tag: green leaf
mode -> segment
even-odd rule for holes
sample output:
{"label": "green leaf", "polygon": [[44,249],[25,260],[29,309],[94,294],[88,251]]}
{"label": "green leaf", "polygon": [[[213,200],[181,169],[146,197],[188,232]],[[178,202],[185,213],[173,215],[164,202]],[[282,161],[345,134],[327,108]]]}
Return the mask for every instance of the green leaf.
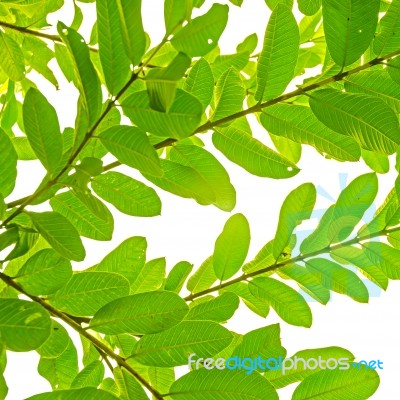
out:
{"label": "green leaf", "polygon": [[298,3],[299,11],[303,13],[304,15],[311,16],[317,13],[320,9],[322,4],[322,0],[298,0]]}
{"label": "green leaf", "polygon": [[353,272],[329,260],[321,258],[315,258],[306,262],[307,269],[314,274],[320,283],[327,288],[338,293],[346,295],[350,297],[354,300],[363,303],[367,303],[369,299],[369,294],[367,289],[361,279]]}
{"label": "green leaf", "polygon": [[[352,246],[348,246],[331,251],[330,255],[334,260],[341,264],[351,264],[357,267],[358,270],[371,281],[386,291],[388,284],[388,279],[383,271],[385,267],[392,268],[392,265],[386,264],[386,260],[382,258],[379,251],[377,256],[372,253],[368,257],[369,249],[365,248],[359,248]],[[380,265],[386,265],[383,267]]]}
{"label": "green leaf", "polygon": [[141,11],[142,7],[142,0],[137,0],[133,1],[129,0],[115,0],[119,15],[120,29],[122,34],[123,48],[130,60],[135,65],[139,65],[146,48],[146,36],[143,27]]}
{"label": "green leaf", "polygon": [[287,6],[290,10],[291,9],[293,8],[294,0],[265,0],[265,2],[272,12],[275,8],[276,8],[278,4],[282,4]]}
{"label": "green leaf", "polygon": [[178,82],[184,75],[186,71],[191,65],[191,60],[185,53],[179,53],[166,68],[155,68],[147,72],[145,79],[151,107],[155,110],[162,112],[168,112],[175,98]]}
{"label": "green leaf", "polygon": [[[225,73],[231,68],[238,73],[245,69],[245,68],[249,62],[249,58],[250,54],[249,51],[243,51],[236,54],[218,55],[214,61],[211,65],[211,67],[215,80],[220,80],[221,76]],[[243,87],[245,81],[241,79],[239,84]],[[239,74],[240,79],[242,74]]]}
{"label": "green leaf", "polygon": [[194,273],[189,279],[187,283],[187,289],[192,293],[196,293],[206,289],[210,288],[217,279],[214,271],[213,262],[212,256],[210,256],[202,263],[200,267],[196,269]]}
{"label": "green leaf", "polygon": [[368,167],[372,169],[374,171],[378,173],[384,174],[388,172],[389,172],[390,166],[388,156],[373,152],[365,150],[362,150],[362,158]]}
{"label": "green leaf", "polygon": [[178,31],[171,40],[172,45],[179,51],[186,53],[189,57],[203,56],[211,51],[215,47],[217,46],[219,39],[227,24],[229,9],[227,5],[217,4],[213,4],[209,11],[205,14],[191,20],[185,27]]}
{"label": "green leaf", "polygon": [[177,143],[179,144],[172,147],[169,154],[171,161],[193,168],[212,188],[216,198],[214,204],[221,209],[225,211],[231,211],[234,207],[236,203],[236,194],[235,189],[232,185],[228,174],[220,162],[209,152],[195,145],[186,145]]}
{"label": "green leaf", "polygon": [[57,212],[45,212],[39,213],[29,212],[28,214],[33,223],[33,224],[38,231],[54,249],[63,257],[76,261],[82,261],[85,257],[86,254],[79,234],[73,225],[67,219]]}
{"label": "green leaf", "polygon": [[47,295],[55,292],[68,282],[72,276],[72,268],[70,262],[51,249],[43,249],[34,254],[22,267],[14,279],[18,283],[29,293],[32,295]]}
{"label": "green leaf", "polygon": [[165,282],[164,289],[170,291],[178,293],[180,292],[187,278],[193,269],[193,265],[186,261],[183,261],[178,263],[172,268],[167,277]]}
{"label": "green leaf", "polygon": [[291,191],[284,201],[281,208],[277,230],[275,236],[273,248],[273,254],[275,258],[278,258],[289,243],[292,235],[296,227],[305,219],[309,219],[314,208],[316,197],[316,190],[314,185],[310,183],[306,183]]}
{"label": "green leaf", "polygon": [[364,95],[345,93],[331,89],[323,89],[312,93],[310,101],[310,107],[318,119],[331,129],[339,133],[351,136],[359,143],[362,148],[384,154],[390,154],[394,153],[400,143],[399,130],[399,123],[396,115],[393,110],[389,107],[380,99]]}
{"label": "green leaf", "polygon": [[0,192],[3,198],[5,198],[14,190],[17,174],[17,154],[14,148],[13,144],[7,134],[0,127],[0,154],[5,154],[8,156],[0,158]]}
{"label": "green leaf", "polygon": [[47,311],[38,304],[30,301],[15,299],[4,299],[0,298],[0,333],[1,341],[6,345],[8,350],[19,352],[25,352],[37,349],[43,344],[50,335],[51,321],[50,317]]}
{"label": "green leaf", "polygon": [[238,295],[242,300],[245,305],[252,311],[263,318],[266,318],[269,313],[270,308],[269,304],[255,296],[250,292],[248,284],[243,282],[239,282],[229,286],[225,289],[222,289],[223,292],[230,291]]}
{"label": "green leaf", "polygon": [[190,94],[180,89],[177,89],[175,99],[167,113],[157,111],[151,108],[150,101],[147,91],[141,91],[134,93],[130,96],[122,101],[122,106],[125,114],[131,119],[134,124],[148,132],[158,136],[178,139],[182,139],[191,135],[195,130],[199,124],[203,111],[203,107],[199,100],[198,100]]}
{"label": "green leaf", "polygon": [[130,293],[132,294],[145,292],[157,290],[161,288],[164,282],[166,266],[166,258],[157,258],[147,262],[140,270],[136,271],[135,277],[131,285]]}
{"label": "green leaf", "polygon": [[113,372],[116,384],[119,390],[119,399],[124,400],[148,400],[148,398],[144,391],[142,387],[132,374],[126,370],[119,367],[113,369]]}
{"label": "green leaf", "polygon": [[68,333],[64,327],[60,324],[54,320],[51,321],[52,327],[51,325],[50,335],[44,343],[36,350],[41,357],[48,358],[54,358],[58,357],[66,351],[68,347],[71,340],[70,339]]}
{"label": "green leaf", "polygon": [[255,258],[251,261],[245,264],[242,269],[246,273],[248,273],[259,270],[267,266],[271,266],[277,260],[273,255],[274,241],[272,240],[265,244],[262,248],[257,254]]}
{"label": "green leaf", "polygon": [[336,370],[324,370],[311,375],[304,380],[296,389],[293,394],[292,400],[304,400],[308,399],[319,400],[335,400],[341,398],[348,398],[354,400],[365,400],[371,397],[376,391],[379,385],[379,376],[376,371],[364,368],[351,368],[346,370],[334,369]]}
{"label": "green leaf", "polygon": [[120,211],[128,215],[137,216],[156,216],[161,214],[161,202],[155,190],[136,180],[118,172],[109,172],[101,175],[94,178],[91,185],[96,194],[108,202],[112,204]]}
{"label": "green leaf", "polygon": [[291,11],[286,5],[279,4],[274,8],[269,20],[265,35],[263,48],[261,52],[257,68],[257,87],[255,99],[259,101],[265,101],[276,97],[282,94],[293,77],[297,62],[300,38],[297,23]]}
{"label": "green leaf", "polygon": [[298,143],[307,144],[312,146],[325,156],[331,157],[340,161],[358,161],[360,157],[360,150],[359,146],[354,139],[337,133],[327,127],[316,118],[309,107],[299,105],[277,104],[264,110],[260,116],[260,120],[265,129],[271,134],[286,138]]}
{"label": "green leaf", "polygon": [[214,94],[214,99],[215,107],[210,119],[212,121],[217,121],[243,110],[243,103],[245,96],[245,92],[240,75],[232,66],[218,79]]}
{"label": "green leaf", "polygon": [[283,179],[291,177],[297,174],[299,170],[296,165],[266,146],[264,144],[248,135],[244,134],[234,125],[224,129],[218,129],[214,132],[212,139],[214,146],[220,151],[231,161],[239,165],[253,175],[278,179]]}
{"label": "green leaf", "polygon": [[17,42],[16,42],[8,35],[0,31],[0,66],[7,76],[12,80],[17,81],[21,81],[24,77],[25,73],[25,69],[24,56],[22,51]]}
{"label": "green leaf", "polygon": [[104,400],[115,400],[119,399],[110,393],[110,392],[90,387],[83,388],[70,390],[59,390],[52,392],[44,393],[32,396],[25,400],[85,400],[89,399]]}
{"label": "green leaf", "polygon": [[113,272],[123,276],[131,283],[135,282],[145,265],[147,244],[146,239],[142,237],[131,237],[124,241],[107,255],[103,259],[93,270],[98,271]]}
{"label": "green leaf", "polygon": [[63,146],[58,117],[55,110],[42,93],[38,89],[31,88],[27,93],[23,105],[23,118],[25,130],[30,144],[33,150],[43,165],[50,173],[54,173],[59,165],[62,154]]}
{"label": "green leaf", "polygon": [[346,78],[344,87],[347,92],[364,94],[379,98],[392,108],[393,108],[396,113],[400,112],[400,94],[397,85],[393,85],[393,81],[387,73],[393,70],[389,67],[387,71],[383,70],[369,71],[363,71]]}
{"label": "green leaf", "polygon": [[204,58],[200,58],[193,66],[190,71],[184,83],[183,89],[198,99],[201,103],[204,109],[209,105],[213,95],[214,87],[214,80],[213,73],[209,64]]}
{"label": "green leaf", "polygon": [[183,22],[190,19],[193,6],[192,4],[192,0],[165,0],[164,5],[164,18],[165,22],[166,34],[172,33],[177,27],[181,26]]}
{"label": "green leaf", "polygon": [[279,324],[275,324],[253,330],[245,334],[241,343],[237,346],[233,352],[233,355],[243,359],[248,358],[254,359],[260,356],[263,359],[273,358],[277,359],[280,357],[285,358],[286,354],[286,349],[282,346],[280,336],[281,333]]}
{"label": "green leaf", "polygon": [[78,195],[71,191],[70,191],[59,194],[50,200],[50,204],[54,211],[62,215],[70,221],[74,226],[80,235],[96,240],[105,241],[111,240],[114,228],[114,221],[111,213],[104,204],[95,197],[91,197],[91,201],[95,202],[95,207],[100,210],[98,213],[106,218],[102,218],[95,214],[82,200]]}
{"label": "green leaf", "polygon": [[372,265],[378,266],[389,279],[400,279],[400,251],[391,247],[384,243],[378,242],[370,242],[363,244],[364,251],[367,258],[374,264]]}
{"label": "green leaf", "polygon": [[254,374],[248,375],[243,371],[217,370],[219,369],[208,370],[203,368],[192,371],[178,379],[171,387],[169,395],[172,400],[248,400],[278,400],[278,395],[272,385],[264,378],[258,374]]}
{"label": "green leaf", "polygon": [[312,316],[311,311],[307,303],[301,295],[291,288],[281,282],[271,278],[264,277],[260,277],[252,280],[249,284],[250,292],[256,297],[269,303],[283,320],[289,324],[297,326],[310,327],[312,323]]}
{"label": "green leaf", "polygon": [[142,174],[145,178],[154,184],[163,189],[178,196],[186,198],[193,198],[200,204],[204,205],[213,204],[216,202],[216,195],[211,185],[206,181],[204,179],[201,174],[194,169],[190,167],[164,159],[160,160],[164,173],[163,176],[159,178],[146,174]]}
{"label": "green leaf", "polygon": [[[99,54],[107,88],[111,94],[116,95],[122,88],[129,79],[130,71],[130,62],[124,50],[124,43],[122,39],[121,25],[119,19],[120,15],[124,17],[124,14],[120,14],[118,6],[122,6],[121,1],[115,0],[96,0],[97,20],[97,25],[99,50]],[[128,11],[126,6],[124,10]]]}
{"label": "green leaf", "polygon": [[266,372],[265,376],[272,384],[275,388],[279,389],[296,382],[300,382],[322,369],[318,366],[312,369],[306,368],[302,362],[295,362],[295,360],[303,359],[307,361],[311,359],[318,359],[320,356],[322,361],[320,365],[322,366],[324,361],[327,361],[334,358],[338,363],[340,359],[347,359],[350,363],[354,358],[353,354],[347,350],[339,347],[327,347],[325,348],[309,349],[300,351],[291,356],[292,363],[288,362],[288,366],[292,365],[292,368],[283,371],[281,370],[271,370]]}
{"label": "green leaf", "polygon": [[220,234],[215,243],[213,258],[213,264],[215,273],[218,279],[222,281],[232,277],[240,268],[244,262],[247,255],[250,243],[250,228],[247,220],[243,214],[235,214],[228,219],[221,234]]}
{"label": "green leaf", "polygon": [[97,119],[101,110],[102,98],[100,81],[91,61],[88,47],[79,33],[69,28],[60,21],[57,26],[58,33],[63,41],[66,45],[70,54],[71,54],[76,78],[76,84],[82,96],[83,104],[89,118],[89,124],[92,125]]}
{"label": "green leaf", "polygon": [[183,299],[176,294],[166,291],[155,291],[153,292],[141,293],[126,297],[123,297],[110,302],[98,310],[90,322],[90,328],[103,333],[111,335],[118,335],[124,333],[128,333],[134,335],[142,334],[157,333],[168,329],[178,324],[185,316],[188,312],[189,308]]}
{"label": "green leaf", "polygon": [[[388,63],[388,67],[387,72],[388,72],[390,77],[395,83],[400,84],[400,71],[399,73],[400,65],[400,57],[395,57]],[[394,87],[397,89],[397,86]]]}
{"label": "green leaf", "polygon": [[79,373],[75,378],[71,384],[72,389],[88,387],[93,387],[97,388],[103,380],[105,371],[104,366],[102,362],[97,359],[88,365],[83,369]]}
{"label": "green leaf", "polygon": [[50,358],[41,357],[38,366],[38,373],[50,382],[53,390],[57,390],[69,389],[72,382],[78,373],[78,360],[77,351],[71,339],[68,338],[68,344],[66,349],[59,356]]}
{"label": "green leaf", "polygon": [[238,296],[231,292],[226,292],[217,297],[212,299],[209,301],[196,305],[190,309],[189,313],[186,315],[185,320],[207,320],[221,323],[226,321],[230,319],[233,315],[237,309],[239,305],[239,300]]}
{"label": "green leaf", "polygon": [[68,283],[55,293],[48,297],[48,301],[55,307],[71,314],[81,316],[85,315],[89,316],[93,315],[102,307],[111,301],[129,294],[129,282],[122,276],[108,272],[83,272],[75,274]]}
{"label": "green leaf", "polygon": [[378,20],[378,16],[380,5],[380,0],[372,0],[367,3],[362,0],[350,0],[346,1],[336,0],[322,0],[322,6],[325,36],[329,52],[333,60],[342,68],[351,64],[358,60],[361,56],[368,48],[374,36]]}
{"label": "green leaf", "polygon": [[162,171],[160,165],[159,158],[153,146],[151,145],[146,133],[139,129],[134,127],[121,125],[112,127],[103,132],[99,136],[103,145],[122,163],[134,168],[138,169],[142,172],[157,176],[162,176]]}
{"label": "green leaf", "polygon": [[324,305],[327,304],[330,299],[330,293],[328,289],[321,285],[314,275],[305,268],[294,264],[292,264],[279,269],[279,274],[285,278],[291,279],[297,282],[301,289],[317,301]]}
{"label": "green leaf", "polygon": [[355,227],[360,221],[367,210],[372,204],[378,192],[378,182],[376,174],[372,173],[362,175],[353,180],[340,194],[334,208],[330,225],[328,232],[331,242],[337,242],[342,241],[348,237],[353,231]]}
{"label": "green leaf", "polygon": [[400,27],[400,0],[393,0],[390,5],[389,9],[379,22],[378,28],[378,32],[373,43],[373,48],[374,52],[378,57],[382,54],[387,54],[396,51],[400,48],[400,42],[398,34]]}
{"label": "green leaf", "polygon": [[229,345],[233,337],[232,333],[217,323],[209,321],[184,321],[179,324],[163,332],[144,336],[139,340],[134,348],[131,359],[144,365],[162,367],[172,367],[182,365],[187,365],[189,354],[194,353],[201,355],[201,357],[209,357],[215,355]]}

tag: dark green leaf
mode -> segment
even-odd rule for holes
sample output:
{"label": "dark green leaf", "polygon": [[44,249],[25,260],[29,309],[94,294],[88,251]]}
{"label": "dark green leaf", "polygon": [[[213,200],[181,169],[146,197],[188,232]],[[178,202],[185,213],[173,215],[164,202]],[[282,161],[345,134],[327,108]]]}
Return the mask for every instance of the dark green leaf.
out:
{"label": "dark green leaf", "polygon": [[329,52],[336,64],[343,68],[353,63],[360,58],[363,53],[369,46],[374,36],[378,20],[378,16],[380,5],[380,0],[371,0],[367,3],[362,0],[350,0],[346,1],[336,0],[322,0],[322,6],[325,36]]}
{"label": "dark green leaf", "polygon": [[112,214],[103,203],[96,198],[92,196],[91,201],[95,203],[94,205],[98,210],[97,215],[83,202],[81,196],[77,196],[74,192],[70,191],[59,194],[50,200],[51,208],[69,220],[75,227],[80,235],[96,240],[105,241],[111,240],[114,228],[114,222]]}
{"label": "dark green leaf", "polygon": [[203,107],[199,100],[198,100],[190,94],[180,89],[177,89],[175,99],[167,113],[156,111],[150,107],[150,101],[147,91],[136,92],[124,100],[123,99],[122,105],[124,112],[136,125],[144,130],[157,136],[180,139],[190,136],[195,130],[199,124],[203,111]]}
{"label": "dark green leaf", "polygon": [[337,369],[333,370],[327,369],[313,374],[305,379],[296,389],[291,400],[307,400],[312,398],[314,400],[336,400],[342,398],[346,398],[354,400],[365,400],[370,398],[378,388],[380,379],[376,371],[365,368],[352,368],[344,370]]}
{"label": "dark green leaf", "polygon": [[226,26],[228,19],[228,13],[229,9],[227,5],[217,4],[213,4],[210,10],[205,14],[192,20],[173,37],[171,41],[172,45],[179,51],[186,53],[189,57],[203,56],[211,51],[215,47],[217,46],[219,39]]}
{"label": "dark green leaf", "polygon": [[279,389],[296,382],[302,381],[306,378],[321,370],[321,369],[318,365],[317,368],[310,369],[304,367],[304,363],[300,362],[295,363],[295,360],[303,359],[307,361],[311,359],[317,359],[321,357],[321,365],[322,367],[327,360],[333,359],[337,360],[342,359],[347,359],[350,363],[354,358],[353,354],[347,350],[339,347],[327,347],[325,348],[311,349],[299,351],[291,357],[292,363],[287,363],[289,367],[293,363],[292,368],[284,371],[278,370],[268,371],[265,376],[273,385],[275,388]]}
{"label": "dark green leaf", "polygon": [[187,313],[189,309],[184,300],[176,294],[166,291],[155,291],[153,292],[141,293],[126,297],[123,297],[110,302],[98,310],[90,322],[90,328],[100,332],[112,335],[118,335],[123,333],[127,333],[135,335],[140,334],[158,333],[174,326],[181,322]]}
{"label": "dark green leaf", "polygon": [[200,58],[193,66],[190,71],[185,81],[183,88],[199,100],[203,106],[204,110],[208,106],[212,98],[214,89],[214,80],[213,73],[209,64],[204,58]]}
{"label": "dark green leaf", "polygon": [[294,230],[304,219],[309,219],[314,208],[316,197],[316,190],[314,185],[310,183],[305,183],[292,191],[286,198],[282,205],[279,217],[278,227],[275,236],[273,248],[273,253],[275,258],[278,258],[289,243]]}
{"label": "dark green leaf", "polygon": [[187,278],[193,269],[193,265],[186,261],[183,261],[178,263],[172,268],[167,277],[165,282],[164,289],[170,291],[178,293],[180,292]]}
{"label": "dark green leaf", "polygon": [[212,138],[214,146],[226,156],[231,161],[239,165],[255,176],[268,177],[278,179],[282,179],[291,177],[297,174],[299,170],[296,165],[292,163],[284,157],[272,150],[256,139],[244,134],[235,126],[231,126],[226,129],[219,129],[213,134]]}
{"label": "dark green leaf", "polygon": [[55,307],[71,314],[80,316],[85,315],[92,316],[102,307],[106,304],[115,299],[125,296],[129,294],[129,282],[122,276],[108,272],[82,272],[74,275],[67,284],[55,293],[48,297],[48,301]]}
{"label": "dark green leaf", "polygon": [[33,295],[47,295],[55,292],[68,282],[72,275],[72,268],[70,262],[51,249],[43,249],[34,254],[22,267],[15,278],[15,281],[19,283],[27,292]]}
{"label": "dark green leaf", "polygon": [[212,186],[203,178],[199,172],[192,168],[184,165],[167,160],[161,159],[161,165],[164,172],[163,176],[159,178],[145,174],[142,175],[152,183],[165,190],[181,197],[194,199],[199,203],[203,205],[214,204],[216,201],[216,195]]}
{"label": "dark green leaf", "polygon": [[164,16],[166,31],[167,34],[174,32],[183,22],[190,19],[192,10],[192,0],[165,0],[164,5]]}
{"label": "dark green leaf", "polygon": [[37,213],[29,212],[28,214],[32,221],[34,226],[53,248],[63,257],[76,261],[82,261],[85,257],[86,254],[80,237],[74,226],[64,217],[60,214],[55,212],[49,212]]}
{"label": "dark green leaf", "polygon": [[210,119],[214,121],[220,120],[226,117],[236,113],[242,110],[245,96],[245,92],[240,75],[232,66],[218,79],[214,94],[214,101],[215,107]]}
{"label": "dark green leaf", "polygon": [[137,0],[133,1],[129,0],[115,0],[118,9],[120,22],[120,28],[124,45],[123,47],[131,62],[135,65],[139,64],[145,51],[146,45],[146,35],[143,29],[141,10],[142,8],[142,0]]}
{"label": "dark green leaf", "polygon": [[116,207],[120,211],[126,214],[136,216],[153,216],[160,215],[161,211],[161,201],[155,191],[141,182],[117,172],[110,172],[97,176],[92,181],[92,188],[99,196]]}
{"label": "dark green leaf", "polygon": [[90,59],[89,50],[83,39],[78,33],[61,22],[57,24],[58,33],[66,45],[72,57],[77,86],[82,96],[84,106],[88,115],[90,124],[93,124],[99,116],[101,109],[101,99],[102,101],[100,82],[97,74]]}
{"label": "dark green leaf", "polygon": [[26,399],[27,400],[85,400],[89,399],[104,400],[115,400],[119,399],[107,391],[101,390],[95,388],[85,387],[85,388],[70,390],[59,390],[52,392],[35,395]]}
{"label": "dark green leaf", "polygon": [[360,157],[360,150],[359,146],[353,138],[344,136],[333,131],[320,122],[313,114],[309,107],[297,105],[279,104],[267,108],[261,115],[260,118],[261,123],[270,134],[276,135],[287,138],[295,142],[310,145],[314,147],[325,156],[331,157],[340,161],[357,161]]}
{"label": "dark green leaf", "polygon": [[187,373],[176,381],[171,387],[169,395],[172,400],[266,400],[278,400],[278,395],[272,385],[263,377],[255,373],[248,375],[243,371],[217,370],[219,369],[208,370],[204,368]]}
{"label": "dark green leaf", "polygon": [[23,106],[23,117],[25,130],[30,144],[33,150],[43,165],[50,173],[54,173],[59,165],[62,154],[63,146],[61,133],[57,115],[55,110],[43,94],[36,89],[32,88],[26,94]]}
{"label": "dark green leaf", "polygon": [[356,301],[363,303],[367,303],[369,298],[369,294],[367,289],[361,279],[353,272],[329,260],[321,258],[317,258],[307,261],[306,266],[309,271],[313,273],[321,284],[327,288],[338,293],[347,295]]}
{"label": "dark green leaf", "polygon": [[233,315],[237,309],[239,305],[239,300],[238,296],[231,292],[226,292],[217,297],[212,299],[209,301],[201,303],[192,307],[189,312],[185,318],[185,320],[207,320],[221,323],[226,321],[230,319]]}
{"label": "dark green leaf", "polygon": [[256,297],[269,303],[280,317],[286,322],[292,325],[307,327],[310,327],[312,323],[312,315],[309,306],[302,296],[294,290],[281,282],[271,278],[261,277],[252,280],[249,285],[250,291]]}
{"label": "dark green leaf", "polygon": [[247,255],[250,243],[250,228],[247,220],[243,214],[235,214],[228,219],[221,234],[217,239],[215,243],[213,258],[213,263],[215,275],[222,281],[232,277],[240,268],[244,262]]}
{"label": "dark green leaf", "polygon": [[216,206],[225,211],[231,211],[234,207],[236,203],[236,192],[230,181],[229,176],[222,164],[210,153],[198,146],[192,145],[176,144],[170,151],[170,160],[186,166],[191,167],[211,186],[215,194],[216,199],[214,203]]}
{"label": "dark green leaf", "polygon": [[17,154],[11,141],[7,134],[0,128],[0,154],[8,155],[0,158],[0,192],[3,198],[5,198],[12,192],[14,188],[17,175]]}
{"label": "dark green leaf", "polygon": [[189,354],[194,353],[201,355],[201,357],[209,357],[215,355],[229,345],[233,337],[232,333],[217,323],[209,321],[184,321],[179,324],[167,330],[160,333],[143,336],[136,345],[130,358],[144,365],[162,367],[172,367],[182,365],[187,365]]}
{"label": "dark green leaf", "polygon": [[157,176],[162,176],[162,171],[160,165],[159,158],[154,148],[150,143],[146,133],[139,129],[134,127],[121,125],[112,127],[100,134],[100,138],[104,146],[121,162],[133,168],[137,168],[142,172]]}
{"label": "dark green leaf", "polygon": [[122,8],[123,4],[122,0],[96,0],[97,20],[97,26],[99,50],[100,59],[107,87],[110,93],[116,95],[122,88],[129,79],[130,71],[130,62],[124,50],[125,46],[128,42],[122,40],[122,28],[119,20],[120,14],[124,19],[125,15],[119,12],[119,6],[124,11],[128,11],[129,7]]}
{"label": "dark green leaf", "polygon": [[76,376],[71,384],[71,388],[74,389],[80,388],[93,387],[97,388],[103,380],[104,376],[105,369],[103,363],[97,360],[91,363],[81,370],[77,376]]}
{"label": "dark green leaf", "polygon": [[8,35],[0,31],[0,66],[2,69],[11,80],[17,81],[21,81],[24,77],[25,71],[24,56],[22,51],[18,44]]}
{"label": "dark green leaf", "polygon": [[310,16],[316,14],[321,7],[322,1],[323,0],[298,0],[298,3],[299,11],[308,16]]}
{"label": "dark green leaf", "polygon": [[39,348],[46,340],[50,336],[51,320],[47,311],[38,304],[33,302],[16,299],[0,299],[0,333],[1,341],[6,345],[8,350],[19,352],[25,352]]}
{"label": "dark green leaf", "polygon": [[345,93],[331,89],[323,89],[312,93],[310,101],[310,107],[319,120],[331,129],[339,133],[351,136],[365,149],[375,151],[384,154],[392,154],[397,148],[400,143],[399,124],[397,117],[393,110],[380,99],[358,94]]}
{"label": "dark green leaf", "polygon": [[297,61],[299,45],[299,30],[295,19],[291,11],[286,5],[279,4],[274,8],[269,21],[265,35],[263,49],[260,56],[257,68],[257,89],[255,97],[257,101],[263,101],[271,99],[282,94],[293,77]]}

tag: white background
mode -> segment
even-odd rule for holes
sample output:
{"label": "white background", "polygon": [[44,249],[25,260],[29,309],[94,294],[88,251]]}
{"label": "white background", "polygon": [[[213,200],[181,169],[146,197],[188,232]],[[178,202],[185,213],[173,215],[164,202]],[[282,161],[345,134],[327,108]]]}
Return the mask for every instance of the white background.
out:
{"label": "white background", "polygon": [[[369,304],[359,304],[346,297],[334,294],[327,306],[311,303],[314,321],[310,329],[293,327],[280,320],[272,310],[266,320],[249,312],[247,308],[241,307],[228,324],[229,328],[241,333],[280,321],[282,342],[288,351],[288,356],[302,349],[330,346],[341,346],[353,352],[359,360],[381,359],[385,368],[380,373],[381,385],[373,399],[378,400],[394,400],[400,398],[400,387],[397,383],[400,370],[397,360],[400,354],[398,342],[400,309],[400,283],[391,281],[387,292],[381,292],[374,286]],[[115,216],[115,233],[111,242],[100,242],[84,239],[88,255],[85,261],[76,265],[76,269],[84,269],[96,263],[113,248],[126,238],[132,236],[145,236],[148,241],[148,259],[166,256],[169,269],[178,261],[187,260],[197,266],[213,252],[214,243],[229,215],[211,206],[203,207],[191,200],[177,197],[158,189],[163,203],[162,217],[143,219],[122,215],[110,206]],[[341,163],[325,159],[312,148],[303,145],[303,154],[298,166],[302,169],[297,176],[288,180],[275,180],[255,177],[228,161],[218,152],[212,151],[228,170],[237,192],[237,205],[232,213],[242,212],[248,219],[251,227],[252,239],[248,260],[252,258],[264,244],[274,236],[280,207],[286,195],[297,186],[305,182],[313,182],[318,188],[317,209],[327,208],[337,197],[344,184],[363,173],[370,172],[363,162],[355,163]],[[244,0],[242,8],[231,7],[228,26],[219,43],[224,54],[234,52],[236,47],[247,35],[256,32],[261,46],[270,11],[262,0]],[[8,400],[20,400],[37,393],[50,390],[50,384],[37,374],[38,355],[34,352],[26,353],[8,353],[8,364],[5,374],[9,387]],[[39,78],[35,79],[57,109],[63,127],[73,126],[76,110],[76,90],[58,74],[61,87],[57,92],[51,85]],[[44,175],[44,170],[35,162],[20,162],[18,184],[9,201],[32,193]],[[151,38],[154,46],[164,35],[162,0],[143,0],[144,25]],[[395,177],[393,173],[379,176],[380,190],[375,206],[379,206],[393,185]],[[51,17],[51,24],[60,19],[67,24],[71,22],[72,1],[67,0],[64,9]],[[92,5],[82,4],[88,18],[82,31],[87,40],[95,16]],[[254,136],[270,145],[267,133],[259,126],[253,125]],[[282,400],[289,400],[296,385],[292,385],[278,392]],[[300,228],[309,229],[316,225],[317,220],[313,219]],[[128,168],[119,169],[136,178],[136,171]],[[207,10],[212,2],[208,1],[198,14]],[[202,137],[209,144],[209,133]],[[249,121],[255,123],[255,119],[250,116]],[[186,371],[182,366],[179,372]]]}

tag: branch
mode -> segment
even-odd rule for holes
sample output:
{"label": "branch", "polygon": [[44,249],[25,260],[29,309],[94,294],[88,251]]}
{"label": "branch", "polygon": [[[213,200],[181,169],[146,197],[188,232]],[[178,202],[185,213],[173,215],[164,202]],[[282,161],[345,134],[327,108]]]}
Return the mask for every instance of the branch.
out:
{"label": "branch", "polygon": [[[360,66],[348,71],[342,72],[318,82],[307,85],[285,94],[265,102],[257,104],[244,110],[218,120],[213,121],[209,121],[198,127],[190,136],[207,131],[250,114],[260,112],[264,109],[307,93],[311,91],[325,86],[332,83],[344,80],[347,77],[382,63],[400,54],[400,49],[383,57],[378,57],[361,66]],[[156,150],[171,146],[179,140],[175,139],[169,138],[153,146]],[[118,160],[105,166],[103,171],[108,171],[122,165]],[[13,203],[19,205],[21,200],[17,200],[17,201]],[[9,207],[12,203],[7,206]]]}
{"label": "branch", "polygon": [[367,235],[359,237],[358,236],[345,242],[335,244],[307,254],[300,254],[297,256],[288,260],[273,264],[259,270],[249,273],[245,273],[240,276],[208,289],[195,293],[193,293],[183,299],[186,301],[191,301],[197,298],[230,286],[240,282],[246,281],[250,278],[269,272],[271,272],[288,265],[304,261],[309,258],[332,252],[333,251],[338,249],[356,244],[360,244],[361,242],[375,237],[384,236],[390,233],[400,231],[400,225],[392,228],[386,228],[380,231]]}
{"label": "branch", "polygon": [[[0,25],[1,27],[16,31],[20,33],[28,35],[33,36],[52,41],[57,43],[64,44],[60,36],[51,34],[47,34],[37,30],[33,30],[25,27],[16,26],[12,24],[10,24],[6,22],[0,21]],[[94,47],[90,46],[88,46],[89,50],[93,52],[98,52],[98,49]]]}
{"label": "branch", "polygon": [[25,291],[22,287],[6,274],[0,272],[0,280],[16,290],[20,293],[23,294],[46,309],[50,314],[66,323],[82,336],[89,340],[98,350],[105,360],[108,357],[114,360],[120,367],[124,368],[134,376],[146,389],[150,391],[157,400],[163,400],[163,396],[135,370],[127,363],[126,359],[113,352],[107,345],[88,332],[66,314],[53,307],[40,297],[31,295]]}

